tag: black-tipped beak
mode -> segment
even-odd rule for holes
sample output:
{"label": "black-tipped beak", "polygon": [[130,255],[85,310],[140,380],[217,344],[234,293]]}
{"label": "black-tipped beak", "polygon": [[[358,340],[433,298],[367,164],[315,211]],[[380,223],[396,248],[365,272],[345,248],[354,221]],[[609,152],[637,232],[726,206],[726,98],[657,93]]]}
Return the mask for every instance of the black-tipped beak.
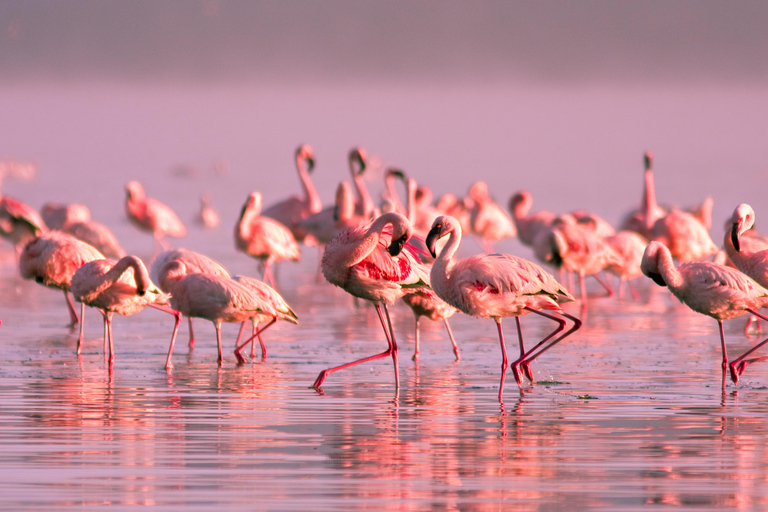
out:
{"label": "black-tipped beak", "polygon": [[663,278],[660,274],[656,273],[651,273],[647,275],[658,285],[666,288],[666,284]]}
{"label": "black-tipped beak", "polygon": [[404,246],[408,239],[408,235],[405,235],[400,238],[392,241],[388,248],[388,252],[392,257],[399,255],[402,251]]}
{"label": "black-tipped beak", "polygon": [[439,238],[441,228],[440,224],[432,228],[428,234],[425,240],[426,245],[432,257],[435,258],[437,257],[436,250],[436,243]]}
{"label": "black-tipped beak", "polygon": [[312,172],[314,168],[315,164],[315,158],[311,156],[307,156],[306,159],[307,172]]}
{"label": "black-tipped beak", "polygon": [[733,223],[731,230],[731,240],[736,251],[738,252],[740,251],[739,232],[739,224],[737,223]]}

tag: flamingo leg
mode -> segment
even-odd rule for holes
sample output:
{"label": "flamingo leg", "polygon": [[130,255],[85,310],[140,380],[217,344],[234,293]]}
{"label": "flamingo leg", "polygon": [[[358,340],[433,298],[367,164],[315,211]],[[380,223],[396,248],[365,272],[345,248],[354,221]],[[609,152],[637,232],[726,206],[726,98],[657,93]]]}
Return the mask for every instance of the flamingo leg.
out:
{"label": "flamingo leg", "polygon": [[635,301],[639,300],[639,295],[637,291],[632,285],[631,280],[627,280],[627,285],[630,290]]}
{"label": "flamingo leg", "polygon": [[105,363],[107,359],[108,343],[108,339],[109,335],[108,326],[107,316],[105,311],[99,310],[102,313],[104,322],[104,327],[103,346]]}
{"label": "flamingo leg", "polygon": [[75,309],[73,300],[70,294],[65,290],[64,292],[65,298],[70,316],[70,327],[74,327],[78,322],[79,320]]}
{"label": "flamingo leg", "polygon": [[217,361],[220,366],[223,362],[223,354],[222,350],[221,331],[221,321],[214,322],[216,331],[217,341],[218,353],[218,357]]}
{"label": "flamingo leg", "polygon": [[[738,383],[739,377],[743,372],[747,364],[750,364],[768,359],[768,356],[764,356],[750,359],[746,359],[749,355],[767,343],[768,343],[768,338],[759,343],[730,363],[730,371],[731,377],[734,383]],[[766,317],[750,309],[747,310],[754,315],[764,320],[768,320]]]}
{"label": "flamingo leg", "polygon": [[461,359],[460,356],[459,348],[456,342],[449,323],[448,319],[444,318],[443,320],[451,342],[452,343],[453,351],[455,355],[456,361],[458,361]]}
{"label": "flamingo leg", "polygon": [[84,318],[85,304],[81,302],[81,318],[80,325],[79,334],[76,351],[76,355],[80,355],[82,345],[84,341]]}
{"label": "flamingo leg", "polygon": [[182,317],[181,313],[169,307],[153,304],[148,304],[148,306],[152,307],[161,311],[171,314],[175,317],[175,322],[171,340],[170,345],[169,351],[166,362],[166,370],[171,370],[173,367],[171,360],[171,357],[176,338],[178,332]]}
{"label": "flamingo leg", "polygon": [[[516,323],[519,342],[520,351],[520,355],[518,359],[511,364],[511,368],[513,372],[513,375],[518,385],[518,386],[522,387],[522,374],[520,368],[520,363],[524,360],[525,356],[525,351],[524,344],[519,317],[516,316],[515,319]],[[530,381],[533,381],[532,377]]]}
{"label": "flamingo leg", "polygon": [[[394,338],[391,331],[391,323],[389,332],[384,321],[380,306],[377,302],[375,306],[384,330],[388,343],[388,347],[386,351],[376,355],[370,356],[348,363],[321,371],[316,380],[311,387],[318,389],[320,387],[328,375],[337,371],[362,363],[385,357],[392,356],[395,363],[396,388],[399,389],[399,374],[397,370],[397,360],[396,355],[397,347],[394,342]],[[387,311],[387,319],[389,320],[389,315]],[[385,304],[384,309],[387,310]]]}
{"label": "flamingo leg", "polygon": [[112,326],[112,319],[113,313],[109,310],[106,314],[107,323],[108,327],[109,341],[109,354],[107,359],[110,367],[112,367],[114,363],[114,348]]}
{"label": "flamingo leg", "polygon": [[[723,324],[721,320],[717,320],[718,322],[719,329],[721,341],[721,345],[723,357],[721,365],[722,367],[722,392],[725,393],[726,379],[726,375],[728,367],[728,360],[726,346],[724,337]],[[737,376],[736,380],[737,382],[738,378]]]}
{"label": "flamingo leg", "polygon": [[243,331],[244,331],[247,320],[241,323],[235,345],[236,347],[240,345],[240,341],[242,336]]}
{"label": "flamingo leg", "polygon": [[593,274],[593,277],[605,288],[607,292],[609,297],[613,296],[614,292],[612,288],[609,283],[597,274]]}
{"label": "flamingo leg", "polygon": [[[260,335],[277,321],[277,317],[275,317],[263,327],[255,332],[254,334],[241,344],[237,346],[234,352],[235,355],[239,364],[245,363],[245,359],[243,357],[241,353],[242,349],[249,343],[253,343],[251,342],[258,336],[261,342]],[[263,351],[265,347],[262,342]]]}
{"label": "flamingo leg", "polygon": [[582,306],[586,308],[587,300],[587,294],[585,282],[585,275],[583,272],[579,272],[579,280],[581,295]]}
{"label": "flamingo leg", "polygon": [[501,378],[500,377],[499,393],[498,397],[500,402],[502,402],[503,388],[504,387],[505,375],[507,368],[508,364],[508,360],[503,333],[501,325],[501,318],[495,318],[494,320],[496,321],[502,355]]}
{"label": "flamingo leg", "polygon": [[193,330],[192,319],[192,317],[188,317],[189,335],[189,348],[190,350],[194,348],[195,342]]}
{"label": "flamingo leg", "polygon": [[[551,319],[559,323],[559,327],[525,354],[524,359],[521,363],[524,368],[531,363],[539,356],[570,335],[580,328],[582,324],[581,320],[569,314],[562,312],[561,315],[571,320],[574,324],[570,329],[547,345],[544,344],[561,331],[564,327],[565,321],[559,318],[541,311],[530,309],[530,311]],[[530,370],[525,373],[528,375]]]}
{"label": "flamingo leg", "polygon": [[415,335],[414,333],[415,341],[415,346],[414,353],[412,357],[412,361],[418,361],[419,357],[420,347],[420,340],[419,319],[420,319],[419,315],[414,314],[415,318]]}

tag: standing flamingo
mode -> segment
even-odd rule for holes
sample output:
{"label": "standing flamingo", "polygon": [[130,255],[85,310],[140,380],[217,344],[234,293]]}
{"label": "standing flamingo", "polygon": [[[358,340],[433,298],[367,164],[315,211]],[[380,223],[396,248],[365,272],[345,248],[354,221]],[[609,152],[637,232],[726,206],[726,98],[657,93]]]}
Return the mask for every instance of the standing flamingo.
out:
{"label": "standing flamingo", "polygon": [[483,181],[476,181],[470,189],[469,196],[472,205],[469,211],[471,231],[480,237],[483,250],[487,253],[493,252],[493,247],[496,242],[504,238],[517,236],[517,230],[511,218],[489,195],[487,184]]}
{"label": "standing flamingo", "polygon": [[[160,272],[163,277],[160,284],[162,289],[171,291],[171,308],[188,317],[204,318],[213,322],[216,331],[219,365],[223,362],[221,335],[221,322],[243,322],[260,312],[261,302],[249,289],[230,278],[215,275],[199,273],[189,273],[181,260],[171,260],[164,265]],[[171,360],[175,339],[171,340],[165,368],[169,370],[173,368]]]}
{"label": "standing flamingo", "polygon": [[[165,273],[170,268],[165,265],[171,261],[176,260],[184,262],[184,269],[189,273],[204,273],[226,277],[230,277],[229,271],[219,262],[203,254],[183,248],[169,250],[159,254],[154,260],[151,266],[150,274],[151,280],[159,285],[164,292],[169,293],[169,290],[163,289],[162,284],[165,280]],[[192,322],[192,317],[188,317],[189,333],[189,347],[191,350],[194,346],[194,334]]]}
{"label": "standing flamingo", "polygon": [[289,229],[282,224],[272,218],[261,216],[262,195],[255,191],[250,194],[243,207],[237,224],[235,228],[235,245],[237,249],[261,261],[264,267],[264,281],[275,287],[275,278],[271,266],[276,262],[284,260],[298,261],[300,257],[300,250],[295,238]]}
{"label": "standing flamingo", "polygon": [[174,315],[175,323],[172,335],[173,344],[181,321],[181,313],[167,307],[169,295],[162,292],[151,280],[143,262],[137,256],[125,256],[118,261],[111,259],[94,260],[85,264],[76,271],[71,280],[71,291],[76,301],[101,310],[104,317],[104,354],[110,365],[114,364],[114,346],[112,332],[112,317],[114,313],[129,316],[142,311],[149,306]]}
{"label": "standing flamingo", "polygon": [[550,227],[557,217],[554,212],[543,210],[532,213],[530,212],[533,202],[532,195],[526,191],[519,191],[510,198],[509,205],[509,209],[513,220],[517,228],[518,238],[522,244],[530,247],[533,245],[536,235],[541,231]]}
{"label": "standing flamingo", "polygon": [[[398,349],[386,303],[392,304],[410,288],[427,287],[427,277],[420,263],[404,247],[411,233],[411,227],[406,217],[395,212],[389,212],[368,223],[340,232],[326,247],[321,264],[323,274],[330,283],[343,289],[355,297],[370,301],[376,309],[388,343],[387,351],[321,371],[312,387],[319,388],[329,374],[354,365],[376,359],[391,356],[393,360],[395,375],[395,386],[399,390]],[[383,236],[384,230],[391,226],[391,236]]]}
{"label": "standing flamingo", "polygon": [[761,360],[766,358],[744,359],[767,341],[763,341],[733,361],[729,365],[723,331],[723,321],[744,315],[748,312],[767,321],[768,319],[755,311],[768,305],[768,291],[746,275],[735,269],[705,261],[684,262],[677,269],[673,262],[672,255],[666,246],[658,242],[650,242],[646,248],[641,265],[642,273],[659,285],[668,287],[674,296],[694,311],[714,318],[718,322],[723,356],[722,365],[722,390],[725,391],[726,375],[729,366],[732,380],[737,383],[747,364]]}
{"label": "standing flamingo", "polygon": [[126,183],[126,198],[125,205],[128,218],[138,229],[152,233],[155,241],[155,253],[159,252],[158,248],[167,249],[167,244],[164,240],[165,236],[180,238],[186,237],[187,229],[176,214],[170,207],[156,199],[146,196],[144,188],[140,182],[134,180]]}
{"label": "standing flamingo", "polygon": [[86,205],[75,203],[62,204],[58,203],[46,203],[43,207],[41,212],[46,225],[51,229],[57,229],[70,234],[96,248],[106,256],[110,258],[121,258],[127,254],[112,231],[105,225],[92,220],[90,210]]}
{"label": "standing flamingo", "polygon": [[47,227],[41,216],[30,206],[20,201],[8,196],[2,196],[0,199],[0,236],[10,241],[14,246],[18,252],[31,240],[35,237],[47,231]]}
{"label": "standing flamingo", "polygon": [[652,162],[653,158],[651,151],[644,154],[644,187],[641,202],[638,208],[628,213],[625,217],[620,227],[621,230],[635,231],[650,240],[650,235],[651,229],[656,221],[664,216],[667,212],[657,204],[655,191]]}
{"label": "standing flamingo", "polygon": [[[68,234],[56,231],[51,231],[35,238],[26,245],[21,254],[19,262],[20,273],[23,279],[33,279],[42,285],[63,290],[70,315],[71,326],[77,325],[78,319],[69,293],[72,278],[76,271],[85,264],[91,261],[104,259],[104,255],[96,249],[88,244],[79,240]],[[80,331],[77,346],[77,354],[80,354],[84,334],[83,317],[85,304],[81,304]]]}
{"label": "standing flamingo", "polygon": [[442,320],[446,328],[453,350],[456,361],[460,360],[460,352],[456,342],[448,319],[455,314],[458,310],[443,300],[432,290],[428,288],[420,288],[406,294],[402,297],[403,302],[410,307],[414,315],[415,321],[415,327],[414,334],[415,344],[414,353],[412,359],[418,361],[420,350],[420,335],[419,322],[421,317],[426,317],[433,321],[437,321]]}
{"label": "standing flamingo", "polygon": [[712,240],[703,224],[690,213],[679,210],[673,210],[655,222],[650,233],[650,240],[657,241],[667,246],[674,258],[681,262],[700,260],[716,253],[718,249]]}
{"label": "standing flamingo", "polygon": [[[435,220],[427,238],[427,245],[436,258],[430,274],[432,287],[436,294],[444,301],[470,316],[494,319],[497,327],[502,354],[502,370],[498,400],[502,400],[503,387],[508,361],[501,324],[502,318],[512,316],[516,318],[520,347],[520,356],[511,366],[518,385],[522,385],[521,367],[529,379],[533,382],[530,364],[534,359],[579,328],[582,324],[579,319],[564,312],[559,304],[575,300],[556,279],[540,267],[524,259],[506,254],[479,254],[454,262],[453,257],[461,242],[462,231],[459,222],[451,216],[440,216]],[[534,313],[556,321],[559,326],[530,350],[525,351],[518,317],[527,313]],[[541,310],[548,310],[573,321],[574,325],[569,330],[553,341],[549,341],[564,329],[566,321]],[[448,242],[438,255],[434,254],[436,241],[448,235]]]}
{"label": "standing flamingo", "polygon": [[322,211],[322,202],[319,195],[312,182],[310,175],[315,165],[314,151],[311,146],[304,144],[298,147],[295,153],[296,166],[304,192],[304,197],[292,196],[267,208],[262,212],[262,216],[273,218],[290,229],[297,242],[304,242],[308,233],[301,227],[300,222],[310,216]]}
{"label": "standing flamingo", "polygon": [[[261,300],[260,312],[251,317],[252,329],[252,336],[241,345],[240,338],[246,322],[241,325],[234,353],[239,363],[246,362],[240,351],[251,341],[251,357],[255,358],[255,337],[260,341],[263,361],[267,356],[267,350],[260,334],[267,329],[279,319],[285,320],[298,325],[298,317],[279,293],[264,282],[251,277],[238,275],[233,277],[234,280],[248,288],[252,292]],[[264,327],[258,329],[259,323],[268,322]]]}
{"label": "standing flamingo", "polygon": [[197,219],[198,223],[205,228],[210,229],[217,227],[220,223],[220,218],[219,214],[213,206],[210,194],[206,192],[201,195],[201,199],[200,210]]}
{"label": "standing flamingo", "polygon": [[637,291],[632,287],[631,280],[642,275],[640,265],[644,251],[648,241],[635,231],[618,231],[616,234],[605,238],[606,243],[612,248],[614,253],[618,258],[618,263],[612,263],[607,266],[606,270],[620,278],[619,290],[618,295],[621,300],[625,282],[636,301],[638,297]]}

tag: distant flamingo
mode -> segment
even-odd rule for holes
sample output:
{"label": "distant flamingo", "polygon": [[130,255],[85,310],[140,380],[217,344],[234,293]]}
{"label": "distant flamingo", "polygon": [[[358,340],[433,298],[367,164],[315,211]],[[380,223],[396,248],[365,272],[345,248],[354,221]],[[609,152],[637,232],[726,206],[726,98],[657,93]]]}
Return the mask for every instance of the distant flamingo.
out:
{"label": "distant flamingo", "polygon": [[[498,399],[501,401],[508,362],[501,324],[502,318],[510,316],[516,317],[520,347],[520,356],[511,366],[518,385],[522,385],[521,367],[529,379],[533,382],[530,364],[534,359],[579,328],[581,321],[563,311],[559,304],[575,300],[556,279],[540,267],[524,259],[506,254],[479,254],[454,262],[453,257],[461,243],[462,231],[459,222],[451,216],[440,216],[435,220],[427,238],[427,245],[436,258],[431,271],[431,287],[441,299],[468,315],[476,317],[491,318],[496,322],[502,354],[502,372]],[[520,326],[519,316],[528,313],[535,313],[558,322],[558,327],[530,350],[525,351]],[[552,340],[566,326],[566,320],[542,311],[549,310],[572,321],[574,325],[562,335]],[[450,237],[439,255],[435,255],[435,244],[438,239],[446,236]]]}
{"label": "distant flamingo", "polygon": [[722,389],[725,390],[726,374],[729,366],[732,380],[737,383],[747,364],[761,360],[766,358],[744,359],[768,340],[762,342],[729,364],[724,337],[722,321],[744,315],[748,312],[768,321],[765,316],[757,313],[757,309],[768,306],[768,291],[746,275],[735,269],[710,262],[702,261],[686,262],[675,268],[671,253],[666,246],[658,242],[650,242],[647,247],[643,256],[641,267],[643,274],[652,279],[658,285],[668,287],[674,296],[694,311],[714,318],[718,322],[723,356],[722,365]]}
{"label": "distant flamingo", "polygon": [[335,202],[333,206],[309,217],[301,223],[318,242],[322,246],[330,242],[339,231],[370,221],[369,217],[364,217],[355,213],[354,193],[350,184],[343,180],[337,187],[335,198]]}
{"label": "distant flamingo", "polygon": [[533,245],[536,235],[544,229],[549,228],[557,217],[554,212],[543,210],[532,213],[530,212],[533,202],[532,195],[526,191],[519,191],[511,197],[509,204],[509,208],[512,218],[515,223],[520,242],[529,247]]}
{"label": "distant flamingo", "polygon": [[[202,273],[226,277],[230,277],[229,271],[219,262],[201,253],[183,248],[179,248],[165,251],[157,256],[152,263],[150,273],[151,280],[159,285],[164,292],[169,293],[170,291],[163,288],[161,283],[165,281],[165,273],[169,271],[170,267],[166,267],[166,264],[172,261],[177,260],[184,263],[184,268],[187,273]],[[188,317],[189,333],[189,347],[194,348],[194,333],[192,323],[192,317]]]}
{"label": "distant flamingo", "polygon": [[486,183],[482,181],[476,181],[469,190],[469,197],[472,201],[472,205],[469,210],[470,226],[473,233],[480,237],[481,246],[486,253],[493,252],[494,243],[504,238],[514,237],[518,234],[513,222],[509,215],[490,197]]}
{"label": "distant flamingo", "polygon": [[21,277],[25,279],[33,279],[40,284],[53,288],[63,290],[67,304],[72,326],[76,325],[80,320],[80,332],[77,347],[77,354],[80,354],[84,333],[83,320],[84,304],[81,305],[81,317],[79,321],[69,293],[72,278],[76,271],[85,264],[91,261],[104,259],[104,255],[96,249],[88,244],[79,240],[68,234],[56,231],[50,231],[30,241],[24,248],[20,256],[19,265]]}
{"label": "distant flamingo", "polygon": [[[221,322],[244,322],[260,311],[260,301],[250,290],[231,278],[201,273],[189,273],[181,260],[170,260],[159,270],[162,276],[161,287],[171,293],[171,307],[185,316],[202,318],[212,321],[215,327],[218,347],[218,361],[220,365],[223,361],[221,334]],[[171,360],[175,338],[170,344],[166,366],[169,371],[173,366]]]}
{"label": "distant flamingo", "polygon": [[[411,233],[411,226],[404,216],[395,212],[389,212],[368,223],[341,232],[326,246],[321,265],[323,274],[330,283],[343,289],[355,297],[370,301],[376,309],[389,346],[385,352],[321,371],[313,386],[318,389],[329,374],[357,364],[389,356],[393,359],[395,374],[395,385],[399,390],[399,375],[397,355],[398,349],[386,303],[392,304],[406,293],[407,289],[427,286],[427,278],[421,265],[404,247]],[[384,230],[390,226],[391,236],[384,235]]]}
{"label": "distant flamingo", "polygon": [[666,215],[666,211],[657,204],[655,190],[652,165],[653,156],[651,152],[646,152],[644,156],[644,187],[642,196],[640,206],[626,215],[620,227],[621,230],[635,231],[650,240],[650,231],[656,221]]}
{"label": "distant flamingo", "polygon": [[578,225],[594,233],[599,237],[604,238],[615,235],[616,230],[609,222],[599,215],[593,212],[586,210],[581,209],[570,212],[570,213],[575,219]]}
{"label": "distant flamingo", "polygon": [[157,248],[168,249],[167,244],[164,240],[165,236],[181,238],[186,236],[188,230],[176,214],[170,207],[156,199],[146,196],[144,188],[140,182],[134,180],[127,183],[126,188],[126,200],[125,205],[128,218],[137,228],[152,233],[155,241],[155,253],[159,252]]}
{"label": "distant flamingo", "polygon": [[667,246],[674,258],[681,262],[685,262],[699,260],[712,255],[716,253],[718,249],[712,240],[703,224],[689,213],[678,210],[673,210],[655,222],[650,232],[650,240],[657,241]]}
{"label": "distant flamingo", "polygon": [[8,196],[2,196],[0,199],[0,236],[10,241],[14,246],[18,253],[24,246],[28,242],[36,236],[41,234],[47,231],[47,227],[41,216],[30,206],[20,201]]}
{"label": "distant flamingo", "polygon": [[71,291],[76,301],[100,310],[104,317],[104,354],[110,365],[114,363],[114,346],[112,332],[112,317],[114,313],[129,316],[142,311],[149,306],[174,315],[175,321],[172,337],[173,344],[181,321],[181,313],[167,307],[169,295],[162,292],[151,280],[143,262],[137,256],[125,256],[118,261],[111,259],[94,260],[85,264],[76,271],[71,280]]}
{"label": "distant flamingo", "polygon": [[83,204],[77,203],[65,203],[49,202],[44,204],[41,210],[42,218],[49,229],[63,230],[66,225],[76,222],[87,222],[91,220],[91,213],[89,207]]}
{"label": "distant flamingo", "polygon": [[322,201],[313,184],[310,175],[315,165],[314,151],[311,146],[305,144],[298,147],[295,153],[296,166],[304,192],[304,197],[292,196],[267,208],[262,212],[262,216],[273,218],[290,229],[297,242],[304,242],[308,233],[301,226],[300,221],[322,210]]}
{"label": "distant flamingo", "polygon": [[201,202],[200,209],[197,220],[200,225],[211,230],[220,224],[220,217],[214,206],[213,208],[211,197],[209,193],[203,193],[201,196]]}
{"label": "distant flamingo", "polygon": [[260,215],[262,206],[262,195],[255,191],[250,194],[243,207],[237,224],[235,228],[235,248],[261,261],[264,266],[264,281],[275,287],[275,278],[271,266],[278,261],[287,260],[299,261],[300,255],[300,250],[295,238],[289,229],[274,219]]}
{"label": "distant flamingo", "polygon": [[614,235],[605,238],[606,243],[612,248],[619,261],[618,263],[611,263],[606,268],[607,271],[619,277],[620,281],[618,295],[620,300],[622,297],[624,284],[626,283],[636,301],[638,297],[637,291],[632,287],[631,280],[642,275],[640,265],[644,251],[648,241],[634,231],[619,231]]}
{"label": "distant flamingo", "polygon": [[460,353],[457,345],[448,319],[455,314],[458,310],[437,296],[435,292],[428,288],[421,288],[406,294],[402,298],[403,302],[409,306],[414,314],[415,320],[415,327],[414,334],[415,344],[414,353],[412,359],[417,362],[420,352],[420,337],[419,322],[421,317],[426,317],[433,321],[437,321],[442,320],[444,324],[453,348],[454,355],[457,361],[460,360]]}
{"label": "distant flamingo", "polygon": [[70,234],[96,248],[108,258],[121,258],[127,254],[112,231],[105,225],[92,220],[90,210],[86,205],[75,203],[62,204],[58,203],[46,203],[41,210],[43,219],[50,229],[57,229]]}
{"label": "distant flamingo", "polygon": [[[260,334],[279,319],[298,324],[298,317],[279,293],[264,282],[248,276],[233,276],[234,280],[248,288],[257,297],[261,300],[260,312],[251,317],[252,329],[252,336],[241,345],[240,338],[246,322],[242,323],[234,353],[239,363],[246,362],[241,353],[242,349],[250,342],[251,346],[251,357],[255,358],[255,337],[260,341],[263,361],[267,356],[267,350]],[[267,322],[264,327],[258,329],[259,324]]]}

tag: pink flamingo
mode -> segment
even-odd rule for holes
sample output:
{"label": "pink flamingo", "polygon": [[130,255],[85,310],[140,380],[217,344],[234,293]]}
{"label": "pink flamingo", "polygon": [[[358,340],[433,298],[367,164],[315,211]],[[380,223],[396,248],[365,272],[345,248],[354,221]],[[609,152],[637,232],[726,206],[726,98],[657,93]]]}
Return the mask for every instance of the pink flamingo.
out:
{"label": "pink flamingo", "polygon": [[[321,264],[323,274],[330,283],[343,289],[355,297],[370,301],[376,309],[388,343],[387,351],[321,371],[312,387],[319,388],[328,375],[351,366],[380,358],[391,356],[394,364],[396,389],[399,389],[399,376],[397,355],[398,349],[386,303],[392,304],[406,293],[407,289],[427,286],[427,277],[421,264],[404,247],[411,233],[411,227],[406,217],[395,212],[389,212],[368,223],[340,232],[326,247]],[[382,235],[386,227],[391,227],[391,236]]]}
{"label": "pink flamingo", "polygon": [[62,204],[58,203],[46,203],[43,207],[41,213],[46,224],[49,228],[64,231],[89,244],[96,248],[108,258],[121,258],[127,254],[112,231],[105,225],[92,220],[90,210],[86,205],[75,203]]}
{"label": "pink flamingo", "polygon": [[76,301],[100,310],[104,317],[104,354],[110,365],[114,364],[114,347],[112,331],[112,317],[114,313],[129,316],[142,311],[149,306],[173,315],[176,318],[172,336],[172,343],[176,336],[181,320],[181,313],[167,307],[169,295],[162,292],[151,280],[143,262],[137,256],[125,256],[118,261],[111,259],[94,260],[85,264],[76,271],[71,280],[71,291]]}
{"label": "pink flamingo", "polygon": [[[226,277],[231,277],[229,271],[219,262],[203,254],[184,248],[179,248],[165,251],[157,256],[152,263],[150,272],[151,280],[159,285],[164,292],[169,293],[169,290],[162,288],[162,284],[165,280],[166,264],[172,261],[177,260],[184,263],[184,269],[189,273],[203,273]],[[188,317],[189,333],[189,348],[194,348],[194,334],[192,322],[192,317]]]}
{"label": "pink flamingo", "polygon": [[652,152],[646,152],[644,156],[644,187],[640,206],[626,215],[619,229],[624,230],[634,231],[649,239],[651,229],[656,221],[664,216],[667,212],[657,204],[656,199],[652,165]]}
{"label": "pink flamingo", "polygon": [[421,288],[406,294],[402,298],[403,302],[411,308],[415,318],[415,329],[414,333],[415,345],[414,353],[412,359],[418,361],[420,350],[420,337],[419,322],[421,317],[426,317],[433,321],[443,321],[451,343],[456,360],[460,360],[460,355],[459,348],[456,342],[448,319],[455,314],[458,310],[444,301],[436,295],[434,291],[428,288]]}
{"label": "pink flamingo", "polygon": [[[203,318],[213,322],[216,331],[219,365],[223,362],[221,335],[221,322],[243,322],[260,312],[261,302],[249,289],[230,278],[210,274],[196,273],[188,273],[184,262],[180,260],[171,260],[164,265],[160,272],[163,277],[160,285],[163,290],[171,290],[171,307],[185,316]],[[175,338],[171,340],[165,368],[169,370],[174,367],[171,361]]]}
{"label": "pink flamingo", "polygon": [[239,220],[235,228],[235,245],[237,249],[261,261],[264,267],[264,281],[275,287],[275,279],[271,266],[278,261],[287,260],[299,261],[300,255],[300,250],[295,238],[289,229],[274,219],[260,215],[262,206],[262,195],[254,190],[249,196],[242,209]]}
{"label": "pink flamingo", "polygon": [[304,242],[308,233],[300,224],[302,220],[322,210],[322,202],[312,182],[310,175],[315,165],[315,159],[313,150],[310,145],[305,144],[298,147],[295,153],[296,166],[304,192],[304,197],[292,196],[269,207],[262,212],[262,216],[273,218],[290,229],[297,242]]}
{"label": "pink flamingo", "polygon": [[642,273],[661,286],[665,286],[683,303],[694,311],[714,318],[718,322],[723,356],[722,365],[722,389],[725,390],[726,372],[730,367],[731,378],[736,384],[746,365],[766,358],[744,359],[768,340],[764,341],[754,347],[729,364],[727,354],[722,321],[744,315],[748,312],[763,319],[768,320],[765,316],[760,315],[756,310],[768,305],[768,291],[746,275],[735,269],[705,261],[684,262],[677,269],[673,262],[672,255],[666,246],[658,242],[650,242],[645,251],[641,265]]}
{"label": "pink flamingo", "polygon": [[517,228],[518,238],[522,244],[530,247],[533,245],[536,235],[541,231],[550,227],[557,217],[554,212],[543,210],[532,213],[530,212],[533,202],[532,195],[526,191],[520,191],[512,196],[509,203],[509,209],[513,220]]}
{"label": "pink flamingo", "polygon": [[[76,325],[79,320],[69,293],[72,278],[76,271],[85,264],[91,261],[104,259],[104,255],[96,249],[88,244],[79,240],[68,234],[56,231],[51,231],[35,238],[26,245],[21,254],[19,262],[20,273],[23,279],[32,279],[45,286],[63,290],[67,304],[72,326]],[[85,305],[81,304],[80,332],[77,347],[77,354],[80,354],[84,334],[83,317]]]}
{"label": "pink flamingo", "polygon": [[211,197],[209,193],[203,193],[201,196],[201,202],[197,220],[199,224],[205,228],[210,229],[217,227],[220,223],[220,217],[214,206],[213,208]]}
{"label": "pink flamingo", "polygon": [[703,224],[690,213],[678,210],[673,210],[655,222],[650,233],[650,240],[657,241],[667,246],[674,258],[681,262],[700,260],[716,253],[718,249],[712,240]]}
{"label": "pink flamingo", "polygon": [[0,236],[10,241],[16,249],[18,253],[24,245],[37,236],[47,231],[47,227],[41,216],[30,206],[20,201],[8,196],[4,196],[0,198]]}
{"label": "pink flamingo", "polygon": [[[258,338],[261,346],[262,360],[267,357],[267,350],[260,334],[280,319],[298,324],[298,317],[279,293],[267,284],[257,279],[246,276],[233,276],[234,280],[246,287],[261,300],[261,307],[259,312],[251,317],[252,329],[252,337],[240,345],[240,339],[246,323],[242,323],[236,344],[235,355],[239,363],[246,362],[241,353],[242,349],[250,342],[251,346],[251,358],[255,358],[255,339]],[[258,329],[259,323],[268,322],[263,328]]]}
{"label": "pink flamingo", "polygon": [[364,217],[355,213],[355,206],[354,195],[351,185],[343,180],[337,187],[335,198],[335,202],[333,206],[309,217],[301,223],[315,239],[323,246],[329,243],[338,232],[361,224],[370,221],[369,217]]}
{"label": "pink flamingo", "polygon": [[376,210],[375,205],[364,179],[364,174],[368,166],[367,159],[367,153],[362,147],[356,147],[351,150],[349,154],[349,164],[352,177],[359,196],[359,198],[355,205],[355,214],[366,218],[370,218],[376,216]]}
{"label": "pink flamingo", "polygon": [[[502,354],[502,372],[498,399],[501,401],[508,362],[501,324],[502,318],[512,316],[516,318],[520,347],[520,356],[511,366],[518,385],[522,385],[521,368],[533,383],[530,365],[534,359],[579,328],[582,324],[579,319],[564,312],[559,304],[575,300],[556,279],[540,267],[524,259],[507,254],[481,254],[455,261],[453,257],[461,242],[462,231],[459,222],[451,216],[440,216],[435,220],[427,238],[427,245],[436,259],[430,272],[432,288],[441,299],[468,315],[476,317],[491,318],[496,322]],[[534,313],[556,321],[559,326],[530,350],[525,351],[518,317],[527,313]],[[541,311],[548,310],[573,321],[573,327],[557,338],[551,339],[563,330],[567,322],[561,318]],[[437,239],[449,236],[447,243],[438,255],[434,254]]]}
{"label": "pink flamingo", "polygon": [[90,209],[86,205],[78,203],[65,203],[48,202],[42,206],[41,212],[42,218],[49,229],[64,230],[66,225],[76,222],[87,222],[91,220],[91,214]]}
{"label": "pink flamingo", "polygon": [[471,231],[480,237],[483,250],[487,253],[493,252],[494,243],[504,238],[517,236],[517,231],[513,222],[509,215],[490,197],[486,183],[482,181],[476,181],[470,189],[469,194],[472,205],[469,210]]}
{"label": "pink flamingo", "polygon": [[606,270],[620,278],[619,290],[618,294],[620,300],[622,297],[624,284],[626,283],[635,300],[639,299],[637,292],[632,286],[631,281],[642,274],[640,267],[643,254],[647,245],[648,241],[634,231],[619,231],[614,235],[605,238],[605,242],[612,248],[619,261],[618,263],[612,263],[607,266]]}
{"label": "pink flamingo", "polygon": [[140,182],[133,180],[126,184],[126,200],[125,205],[128,218],[138,229],[152,233],[155,241],[155,253],[159,252],[157,248],[168,249],[167,244],[164,240],[165,236],[180,238],[186,237],[187,229],[176,214],[170,207],[156,199],[146,196],[144,188]]}

